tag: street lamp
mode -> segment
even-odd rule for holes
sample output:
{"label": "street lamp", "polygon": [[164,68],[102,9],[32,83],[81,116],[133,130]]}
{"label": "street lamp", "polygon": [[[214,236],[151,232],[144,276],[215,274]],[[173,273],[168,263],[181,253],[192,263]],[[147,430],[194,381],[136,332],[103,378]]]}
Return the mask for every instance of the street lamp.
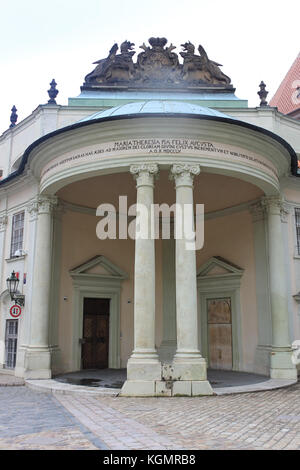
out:
{"label": "street lamp", "polygon": [[25,296],[22,294],[18,294],[17,291],[19,283],[19,280],[16,275],[14,271],[13,270],[10,277],[6,279],[7,285],[7,287],[12,301],[15,301],[15,303],[21,306],[24,306],[25,302]]}

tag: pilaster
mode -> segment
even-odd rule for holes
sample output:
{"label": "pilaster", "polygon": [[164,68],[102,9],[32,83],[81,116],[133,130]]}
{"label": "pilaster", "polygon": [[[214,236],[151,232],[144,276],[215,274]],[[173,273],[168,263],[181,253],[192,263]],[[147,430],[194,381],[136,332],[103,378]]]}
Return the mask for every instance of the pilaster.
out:
{"label": "pilaster", "polygon": [[293,379],[297,378],[297,371],[291,360],[292,352],[289,334],[289,324],[288,311],[287,284],[285,266],[285,258],[288,254],[284,252],[284,244],[282,226],[282,214],[287,211],[283,200],[280,196],[264,197],[262,203],[266,210],[268,223],[268,241],[270,292],[272,323],[272,346],[270,360],[270,374],[272,378],[289,378]]}

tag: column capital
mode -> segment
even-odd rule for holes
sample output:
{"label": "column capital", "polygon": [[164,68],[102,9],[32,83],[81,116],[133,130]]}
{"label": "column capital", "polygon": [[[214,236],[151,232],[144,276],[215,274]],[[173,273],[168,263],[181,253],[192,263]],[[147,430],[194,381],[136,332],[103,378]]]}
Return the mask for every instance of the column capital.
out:
{"label": "column capital", "polygon": [[8,218],[6,214],[0,216],[0,232],[5,231],[7,226],[8,220]]}
{"label": "column capital", "polygon": [[28,204],[27,209],[30,215],[31,220],[32,220],[36,219],[39,214],[52,213],[52,212],[58,205],[58,198],[55,196],[39,196],[34,200],[32,201]]}
{"label": "column capital", "polygon": [[154,176],[158,174],[159,168],[157,164],[155,163],[145,163],[143,164],[139,164],[131,165],[130,168],[130,173],[133,175],[137,182],[137,186],[151,185],[152,187],[153,183],[153,180]]}
{"label": "column capital", "polygon": [[261,204],[263,208],[268,214],[272,215],[276,215],[280,216],[282,222],[287,222],[287,217],[289,213],[289,207],[285,201],[284,200],[282,196],[269,196],[267,197],[263,197],[261,200]]}
{"label": "column capital", "polygon": [[194,176],[199,175],[200,173],[200,165],[194,164],[177,163],[172,165],[171,170],[170,178],[175,180],[176,187],[181,186],[188,186],[192,187],[193,183]]}

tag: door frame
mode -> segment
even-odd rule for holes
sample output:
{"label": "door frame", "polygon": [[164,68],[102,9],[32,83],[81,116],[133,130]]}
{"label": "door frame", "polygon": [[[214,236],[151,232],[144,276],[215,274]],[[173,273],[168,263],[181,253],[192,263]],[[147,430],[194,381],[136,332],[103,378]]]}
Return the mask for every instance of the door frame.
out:
{"label": "door frame", "polygon": [[[109,347],[108,368],[120,368],[121,361],[120,358],[120,312],[121,284],[123,280],[128,278],[127,274],[103,256],[98,256],[69,272],[73,280],[73,319],[72,364],[72,370],[81,370],[81,345],[80,340],[83,336],[84,297],[97,298],[106,298],[110,300],[109,317]],[[107,274],[96,274],[85,272],[96,267],[99,264],[109,272]]]}
{"label": "door frame", "polygon": [[[241,323],[241,314],[240,291],[241,278],[243,274],[244,270],[219,257],[213,257],[198,270],[197,279],[198,301],[198,323],[200,327],[199,334],[199,344],[202,355],[206,358],[209,364],[208,349],[208,337],[207,314],[207,300],[227,297],[231,299],[232,338],[232,370],[236,371],[241,370],[242,358]],[[220,273],[214,274],[209,272],[217,267]]]}

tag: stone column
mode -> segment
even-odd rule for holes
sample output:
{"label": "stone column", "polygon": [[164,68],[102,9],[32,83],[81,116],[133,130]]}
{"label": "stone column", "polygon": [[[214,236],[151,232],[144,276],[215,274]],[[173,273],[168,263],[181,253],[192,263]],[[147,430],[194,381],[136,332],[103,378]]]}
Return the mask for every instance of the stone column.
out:
{"label": "stone column", "polygon": [[38,216],[37,221],[34,266],[34,271],[32,274],[32,299],[31,303],[29,343],[26,348],[25,361],[25,378],[51,378],[51,351],[49,345],[49,320],[51,285],[52,251],[52,238],[53,226],[52,213],[53,209],[57,204],[57,197],[50,197],[40,196],[33,204],[31,211],[36,211]]}
{"label": "stone column", "polygon": [[275,196],[263,198],[262,203],[267,210],[268,226],[268,242],[270,291],[271,308],[272,322],[272,345],[270,363],[270,375],[272,378],[297,379],[297,371],[291,360],[291,350],[289,334],[287,288],[285,270],[285,262],[284,257],[289,255],[284,252],[284,248],[281,217],[284,212],[284,204],[280,197]]}
{"label": "stone column", "polygon": [[[139,222],[136,226],[143,235],[141,238],[136,235],[135,246],[135,265],[134,288],[134,349],[127,365],[127,380],[122,389],[121,395],[132,396],[155,395],[155,380],[161,380],[161,366],[158,356],[155,343],[155,241],[151,236],[151,211],[153,203],[154,191],[154,177],[158,172],[158,165],[150,163],[150,164],[131,165],[130,171],[136,179],[137,185],[137,211],[139,215]],[[144,209],[140,211],[138,205],[141,205]]]}
{"label": "stone column", "polygon": [[[173,368],[170,375],[176,381],[173,386],[173,395],[200,395],[213,393],[207,378],[205,359],[201,355],[198,346],[197,284],[196,277],[196,254],[195,249],[187,249],[187,244],[191,242],[187,236],[187,229],[194,229],[193,188],[193,182],[194,176],[200,173],[200,165],[174,164],[171,169],[171,173],[175,181],[176,193],[176,310],[177,336],[177,349],[173,363]],[[177,228],[181,228],[180,233]]]}

